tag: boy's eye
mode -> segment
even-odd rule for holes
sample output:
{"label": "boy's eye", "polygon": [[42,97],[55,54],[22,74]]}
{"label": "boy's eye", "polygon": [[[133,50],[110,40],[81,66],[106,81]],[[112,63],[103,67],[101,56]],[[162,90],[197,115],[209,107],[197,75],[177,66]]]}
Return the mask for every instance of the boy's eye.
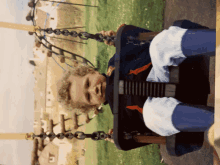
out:
{"label": "boy's eye", "polygon": [[87,87],[89,87],[90,83],[89,84],[89,79],[87,82]]}
{"label": "boy's eye", "polygon": [[88,92],[87,96],[89,103],[90,101],[90,94]]}

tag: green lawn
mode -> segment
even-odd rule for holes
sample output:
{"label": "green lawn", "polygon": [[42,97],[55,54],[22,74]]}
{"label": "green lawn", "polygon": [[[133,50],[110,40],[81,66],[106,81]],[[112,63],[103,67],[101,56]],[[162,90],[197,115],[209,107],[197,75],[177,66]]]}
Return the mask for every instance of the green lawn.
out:
{"label": "green lawn", "polygon": [[[98,8],[94,7],[87,7],[85,13],[86,18],[85,21],[86,31],[90,33],[94,34],[103,30],[112,30],[116,31],[119,26],[124,23],[128,25],[132,25],[148,29],[154,31],[161,31],[163,28],[163,14],[165,3],[163,0],[85,0],[85,4],[90,5],[94,5],[99,6]],[[164,164],[160,162],[158,145],[151,145],[128,151],[122,151],[117,149],[113,143],[107,142],[103,140],[95,142],[89,139],[86,142],[88,147],[86,154],[86,165],[95,164],[101,165],[110,164],[110,165],[123,164],[129,165],[130,164],[135,165],[140,164],[155,165]],[[96,67],[99,63],[99,73],[106,73],[109,59],[113,56],[115,52],[115,48],[108,46],[103,43],[98,42],[94,40],[88,40],[85,49],[85,57],[93,63]],[[100,114],[90,123],[88,128],[86,128],[86,133],[91,133],[94,131],[103,131],[108,132],[109,128],[113,128],[113,116],[110,109],[109,105],[103,106],[104,113]]]}

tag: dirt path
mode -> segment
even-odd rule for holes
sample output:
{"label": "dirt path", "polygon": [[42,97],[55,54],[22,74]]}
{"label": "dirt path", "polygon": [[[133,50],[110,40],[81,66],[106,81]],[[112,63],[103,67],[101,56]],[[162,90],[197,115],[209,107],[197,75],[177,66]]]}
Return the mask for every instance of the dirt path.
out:
{"label": "dirt path", "polygon": [[[216,29],[216,0],[182,0],[166,0],[166,4],[164,16],[164,28],[166,29],[173,24],[174,21],[183,19],[187,19],[193,22],[195,22],[208,27],[212,29]],[[162,157],[163,157],[165,163],[169,164],[170,165],[212,165],[213,163],[213,154],[212,156],[213,151],[209,145],[204,145],[201,150],[184,155],[180,157],[169,156],[167,152],[166,147],[165,145],[161,145],[160,148]],[[210,65],[213,66],[215,65],[215,62],[212,58],[210,61]],[[209,77],[213,78],[214,76],[214,72],[211,72]],[[213,93],[214,89],[214,88],[210,89]],[[211,84],[213,83],[215,82],[211,82]]]}

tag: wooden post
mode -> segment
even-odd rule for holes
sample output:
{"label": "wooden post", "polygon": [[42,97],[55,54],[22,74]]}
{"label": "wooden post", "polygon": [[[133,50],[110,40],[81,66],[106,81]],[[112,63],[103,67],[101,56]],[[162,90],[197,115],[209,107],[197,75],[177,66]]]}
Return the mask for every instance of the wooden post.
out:
{"label": "wooden post", "polygon": [[60,121],[61,129],[61,133],[65,133],[66,132],[65,127],[64,115],[62,113],[60,116]]}
{"label": "wooden post", "polygon": [[[53,120],[51,118],[49,121],[49,133],[54,133],[53,128],[55,125],[53,124]],[[53,139],[50,138],[49,141],[51,142]]]}
{"label": "wooden post", "polygon": [[[44,140],[40,138],[39,140],[39,144],[38,147],[40,151],[42,151],[44,147]],[[42,127],[41,129],[41,133],[44,133],[44,129]]]}
{"label": "wooden post", "polygon": [[7,28],[15,29],[18,30],[22,30],[30,32],[35,32],[41,28],[37,26],[28,25],[20,24],[13,23],[1,22],[0,23],[0,27]]}
{"label": "wooden post", "polygon": [[53,125],[54,127],[53,121],[51,118],[49,121],[49,133],[53,133]]}
{"label": "wooden post", "polygon": [[47,56],[50,57],[52,56],[52,45],[50,43],[48,46],[49,50],[47,52]]}
{"label": "wooden post", "polygon": [[77,114],[75,112],[72,117],[73,119],[73,124],[74,126],[75,124],[74,129],[78,129],[79,125],[78,126],[78,121]]}
{"label": "wooden post", "polygon": [[36,160],[37,162],[38,155],[37,157],[38,147],[38,139],[35,138],[33,141],[33,148],[31,160],[31,165],[35,165]]}
{"label": "wooden post", "polygon": [[64,55],[63,50],[60,49],[59,51],[60,53],[60,61],[61,63],[65,63],[65,59]]}
{"label": "wooden post", "polygon": [[14,140],[26,140],[24,139],[29,140],[33,140],[33,136],[32,138],[33,133],[0,133],[0,141],[1,139]]}

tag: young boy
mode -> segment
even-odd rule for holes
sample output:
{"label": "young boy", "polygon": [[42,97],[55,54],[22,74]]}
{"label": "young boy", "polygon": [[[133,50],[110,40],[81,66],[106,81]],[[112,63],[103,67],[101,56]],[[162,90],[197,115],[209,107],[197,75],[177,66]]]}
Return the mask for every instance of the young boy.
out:
{"label": "young boy", "polygon": [[[125,68],[125,72],[128,74],[143,74],[143,79],[147,81],[156,82],[169,82],[169,73],[168,66],[177,66],[181,63],[188,57],[208,53],[214,55],[215,51],[216,34],[215,30],[205,29],[201,29],[197,30],[181,28],[176,26],[171,26],[168,30],[164,30],[154,37],[149,45],[143,45],[142,49],[144,50],[138,58],[125,57],[124,63],[129,62],[129,65],[125,64],[124,66],[131,66],[140,63],[137,67]],[[145,127],[162,136],[169,136],[181,132],[204,132],[212,126],[214,122],[214,108],[203,106],[194,106],[183,103],[174,98],[169,97],[158,98],[148,97],[142,106],[129,106],[125,107],[127,111],[137,111],[141,121],[135,125],[138,126],[144,123]],[[75,108],[81,109],[84,114],[95,108],[99,107],[102,103],[107,104],[108,102],[112,110],[113,108],[113,91],[114,57],[109,60],[107,75],[98,72],[87,66],[79,66],[68,71],[64,75],[58,83],[58,100],[67,110],[71,110]],[[105,36],[117,35],[114,31],[102,31],[101,34]],[[106,42],[104,43],[111,46],[115,44]]]}

